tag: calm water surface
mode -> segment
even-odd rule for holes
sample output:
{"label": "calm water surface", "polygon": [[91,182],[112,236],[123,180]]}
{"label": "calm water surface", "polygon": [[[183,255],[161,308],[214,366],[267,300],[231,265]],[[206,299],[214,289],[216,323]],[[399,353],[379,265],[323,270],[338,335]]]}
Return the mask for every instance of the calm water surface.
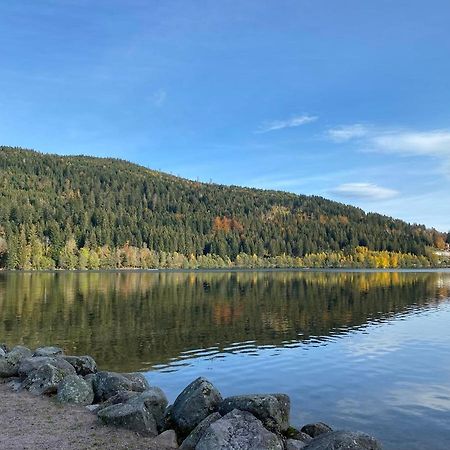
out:
{"label": "calm water surface", "polygon": [[68,353],[92,354],[102,368],[119,371],[145,371],[151,383],[161,386],[172,401],[183,387],[199,375],[205,376],[218,386],[224,395],[255,392],[285,392],[291,396],[293,425],[322,420],[338,428],[358,429],[374,434],[383,441],[386,449],[450,449],[450,272],[302,272],[148,273],[51,273],[29,274],[0,273],[0,340],[12,344],[22,343],[32,347],[49,343],[63,346]]}

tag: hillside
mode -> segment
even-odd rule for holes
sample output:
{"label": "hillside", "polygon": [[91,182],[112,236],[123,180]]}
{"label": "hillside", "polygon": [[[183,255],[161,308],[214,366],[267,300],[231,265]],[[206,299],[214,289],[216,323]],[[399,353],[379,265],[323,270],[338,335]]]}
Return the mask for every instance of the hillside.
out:
{"label": "hillside", "polygon": [[[22,268],[52,266],[72,268],[71,257],[102,259],[113,259],[109,266],[139,266],[125,259],[139,257],[132,254],[142,250],[146,255],[177,252],[187,256],[216,255],[222,259],[234,261],[239,254],[256,255],[261,258],[283,255],[297,257],[320,252],[350,252],[360,245],[374,251],[386,251],[425,255],[427,247],[444,241],[436,231],[377,214],[368,214],[360,209],[314,196],[306,196],[287,193],[195,182],[154,171],[121,160],[76,156],[49,155],[16,148],[0,147],[0,251],[3,267]],[[120,256],[116,253],[119,248],[125,249]],[[41,263],[31,262],[39,256]],[[97,256],[88,255],[94,249]]]}

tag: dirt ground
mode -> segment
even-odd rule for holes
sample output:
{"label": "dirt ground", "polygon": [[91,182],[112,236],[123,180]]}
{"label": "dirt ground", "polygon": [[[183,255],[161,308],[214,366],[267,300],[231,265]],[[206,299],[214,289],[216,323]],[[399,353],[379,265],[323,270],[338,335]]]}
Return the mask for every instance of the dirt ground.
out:
{"label": "dirt ground", "polygon": [[114,428],[103,425],[97,420],[96,416],[83,407],[61,406],[49,398],[36,397],[27,392],[15,393],[5,384],[0,382],[0,450],[7,450],[51,450],[94,450],[99,449],[126,450],[169,450],[168,448],[154,442],[154,439],[142,437],[133,432]]}

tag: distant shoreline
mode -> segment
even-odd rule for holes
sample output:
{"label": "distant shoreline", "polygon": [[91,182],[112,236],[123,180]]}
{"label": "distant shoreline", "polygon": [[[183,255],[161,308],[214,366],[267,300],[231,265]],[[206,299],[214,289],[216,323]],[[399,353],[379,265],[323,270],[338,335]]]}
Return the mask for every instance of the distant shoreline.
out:
{"label": "distant shoreline", "polygon": [[353,272],[360,273],[394,273],[401,272],[406,273],[425,272],[450,272],[450,267],[444,267],[414,268],[354,268],[302,268],[249,268],[245,267],[221,268],[208,268],[188,269],[166,268],[149,269],[135,268],[96,269],[42,269],[40,270],[0,269],[0,273],[20,274],[55,273],[53,274],[86,273],[209,273],[227,273],[250,272],[338,272],[344,272],[349,273]]}

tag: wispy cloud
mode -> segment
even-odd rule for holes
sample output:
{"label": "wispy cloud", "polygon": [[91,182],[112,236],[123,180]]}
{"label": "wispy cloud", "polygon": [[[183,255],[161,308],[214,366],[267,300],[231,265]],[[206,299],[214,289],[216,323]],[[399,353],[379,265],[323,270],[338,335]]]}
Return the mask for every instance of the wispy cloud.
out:
{"label": "wispy cloud", "polygon": [[155,91],[152,96],[152,100],[153,104],[157,107],[161,107],[165,102],[167,97],[167,93],[164,89],[160,89],[156,91]]}
{"label": "wispy cloud", "polygon": [[345,142],[357,138],[361,138],[365,136],[370,132],[367,126],[362,124],[354,124],[350,125],[341,126],[327,130],[327,134],[333,141],[340,142]]}
{"label": "wispy cloud", "polygon": [[424,156],[437,158],[440,162],[440,169],[450,177],[450,129],[441,129],[426,131],[422,131],[397,128],[383,128],[358,124],[337,127],[327,130],[327,137],[334,141],[339,143],[346,142],[354,142],[367,150],[384,153],[397,154],[401,156]]}
{"label": "wispy cloud", "polygon": [[331,193],[341,197],[353,199],[379,200],[384,200],[396,197],[399,193],[398,191],[388,188],[379,186],[375,184],[367,183],[346,183],[338,186],[330,190]]}
{"label": "wispy cloud", "polygon": [[395,152],[405,154],[411,154],[442,157],[446,158],[450,158],[450,130],[433,130],[435,131],[421,132],[416,131],[384,132],[375,135],[371,137],[372,142],[376,148],[389,152]]}
{"label": "wispy cloud", "polygon": [[304,114],[302,115],[294,116],[288,119],[284,120],[267,121],[262,124],[257,131],[257,133],[263,133],[289,128],[298,127],[315,121],[319,118],[317,116],[313,116]]}

